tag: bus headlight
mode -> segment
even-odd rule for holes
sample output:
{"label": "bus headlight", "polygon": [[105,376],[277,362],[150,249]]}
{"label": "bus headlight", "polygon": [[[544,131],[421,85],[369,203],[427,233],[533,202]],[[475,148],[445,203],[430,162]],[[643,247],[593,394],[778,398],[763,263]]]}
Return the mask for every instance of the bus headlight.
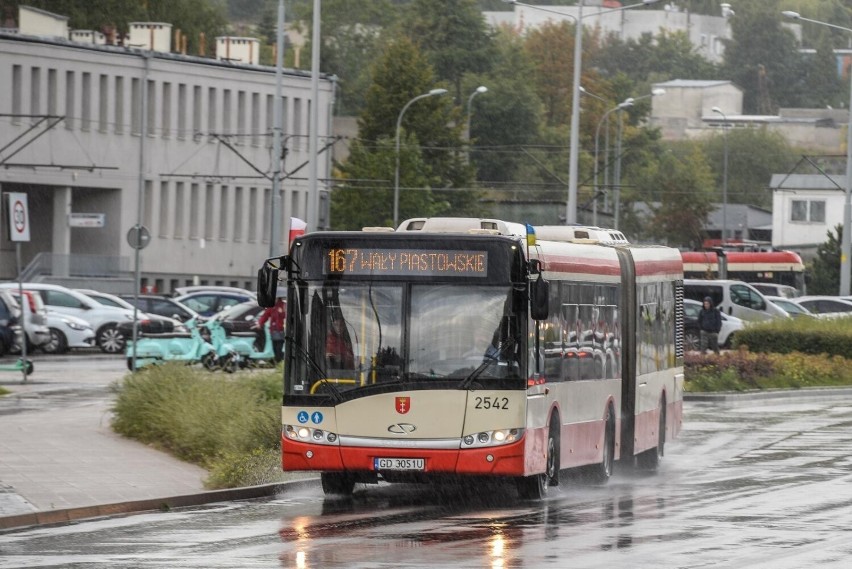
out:
{"label": "bus headlight", "polygon": [[462,438],[461,448],[476,448],[498,446],[516,442],[522,438],[523,433],[523,429],[516,428],[512,429],[506,429],[480,432],[466,435]]}
{"label": "bus headlight", "polygon": [[319,444],[337,444],[338,437],[335,433],[303,426],[282,425],[282,436],[288,439],[301,442],[309,442]]}

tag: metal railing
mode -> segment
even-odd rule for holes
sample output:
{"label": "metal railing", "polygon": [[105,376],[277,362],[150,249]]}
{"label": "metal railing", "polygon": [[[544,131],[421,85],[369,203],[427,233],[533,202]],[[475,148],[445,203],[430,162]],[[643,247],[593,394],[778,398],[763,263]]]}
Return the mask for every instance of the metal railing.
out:
{"label": "metal railing", "polygon": [[98,278],[118,278],[126,275],[129,270],[130,262],[128,257],[118,256],[78,254],[61,254],[42,252],[37,254],[21,273],[21,280],[25,282],[37,282],[46,277],[75,277]]}

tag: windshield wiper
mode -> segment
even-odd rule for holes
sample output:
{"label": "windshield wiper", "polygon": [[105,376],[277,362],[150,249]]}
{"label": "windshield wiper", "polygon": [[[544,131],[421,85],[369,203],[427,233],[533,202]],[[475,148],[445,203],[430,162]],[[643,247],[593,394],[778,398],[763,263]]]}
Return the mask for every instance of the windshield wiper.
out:
{"label": "windshield wiper", "polygon": [[492,365],[500,362],[502,357],[506,354],[508,350],[514,346],[514,339],[509,338],[500,347],[496,356],[487,354],[484,355],[484,361],[475,369],[459,384],[458,389],[468,389],[471,384],[487,369]]}
{"label": "windshield wiper", "polygon": [[343,396],[333,382],[329,381],[325,373],[309,352],[296,342],[294,337],[289,336],[285,338],[289,345],[295,347],[299,353],[303,355],[307,361],[319,377],[319,381],[328,387],[333,399],[338,403],[343,401]]}
{"label": "windshield wiper", "polygon": [[441,374],[437,373],[430,369],[428,372],[406,372],[403,377],[407,380],[416,379],[427,379],[442,378],[446,377],[446,374]]}

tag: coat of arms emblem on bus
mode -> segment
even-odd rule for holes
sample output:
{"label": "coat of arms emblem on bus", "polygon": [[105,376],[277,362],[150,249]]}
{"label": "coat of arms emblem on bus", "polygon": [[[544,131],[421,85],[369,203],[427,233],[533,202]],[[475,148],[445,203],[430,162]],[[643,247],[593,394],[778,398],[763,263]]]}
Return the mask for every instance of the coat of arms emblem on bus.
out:
{"label": "coat of arms emblem on bus", "polygon": [[411,404],[410,397],[395,397],[395,403],[396,411],[401,414],[406,414],[410,409]]}

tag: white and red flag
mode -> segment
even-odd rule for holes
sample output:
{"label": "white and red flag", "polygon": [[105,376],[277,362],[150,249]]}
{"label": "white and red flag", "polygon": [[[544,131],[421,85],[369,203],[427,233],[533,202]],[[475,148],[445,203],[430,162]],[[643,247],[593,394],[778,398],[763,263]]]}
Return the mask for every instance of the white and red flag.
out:
{"label": "white and red flag", "polygon": [[292,244],[293,240],[306,232],[307,223],[305,221],[298,218],[291,217],[290,220],[289,239],[288,244]]}

